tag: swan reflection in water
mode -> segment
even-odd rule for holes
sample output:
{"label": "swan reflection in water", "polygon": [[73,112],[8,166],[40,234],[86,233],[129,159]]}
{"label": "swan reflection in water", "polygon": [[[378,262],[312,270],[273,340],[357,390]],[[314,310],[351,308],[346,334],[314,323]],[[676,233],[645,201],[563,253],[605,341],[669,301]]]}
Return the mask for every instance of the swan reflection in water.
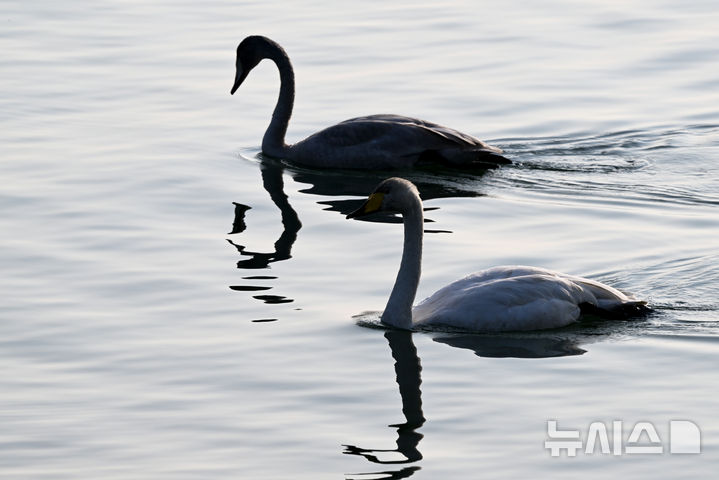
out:
{"label": "swan reflection in water", "polygon": [[365,448],[354,445],[344,445],[344,454],[360,456],[375,464],[386,465],[403,465],[400,469],[369,473],[355,474],[363,476],[370,475],[377,479],[398,479],[407,478],[421,468],[415,465],[409,465],[423,459],[418,447],[423,435],[417,431],[425,422],[422,406],[421,393],[421,364],[413,341],[411,332],[396,330],[387,330],[385,335],[395,362],[396,379],[401,397],[404,422],[389,426],[396,429],[396,449],[385,449]]}
{"label": "swan reflection in water", "polygon": [[[386,175],[386,171],[364,171],[335,169],[323,170],[287,165],[281,161],[257,154],[258,162],[247,160],[258,164],[263,186],[273,204],[279,209],[281,216],[282,232],[271,247],[263,251],[251,250],[232,239],[227,240],[237,251],[242,258],[237,263],[237,268],[243,270],[259,270],[269,268],[272,263],[291,259],[293,247],[302,226],[299,215],[292,206],[284,189],[284,176],[286,172],[295,182],[309,186],[299,191],[327,198],[317,203],[325,209],[345,215],[354,210],[362,203],[362,199],[347,199],[346,197],[362,197]],[[425,199],[456,197],[473,197],[480,196],[478,181],[482,173],[462,173],[437,167],[428,166],[405,172],[406,176],[414,181]],[[239,235],[247,229],[245,217],[251,206],[234,201],[234,216],[230,235]],[[273,288],[260,283],[277,278],[270,276],[246,276],[242,280],[252,280],[253,285],[230,285],[231,290],[255,292]],[[293,299],[276,295],[256,295],[253,297],[266,303],[291,303]],[[391,214],[376,216],[369,221],[398,223],[403,220]],[[426,233],[440,233],[440,231],[427,229]]]}
{"label": "swan reflection in water", "polygon": [[[272,162],[263,162],[259,165],[264,189],[268,192],[270,198],[280,211],[283,230],[280,236],[274,243],[274,248],[272,252],[258,252],[248,251],[245,247],[230,240],[227,241],[234,246],[242,256],[249,256],[249,259],[239,261],[237,267],[241,269],[258,269],[267,268],[270,263],[291,258],[291,249],[297,238],[298,233],[302,225],[296,212],[292,207],[284,190],[283,169]],[[246,229],[245,214],[252,207],[236,202],[232,202],[235,206],[232,234],[242,233]]]}
{"label": "swan reflection in water", "polygon": [[371,463],[384,466],[382,471],[347,474],[348,479],[368,478],[390,480],[408,478],[421,468],[417,463],[423,458],[420,448],[420,443],[424,436],[419,430],[427,421],[422,408],[421,375],[421,361],[413,340],[414,334],[429,335],[436,342],[458,348],[471,350],[479,357],[502,358],[506,357],[531,359],[580,355],[587,352],[579,346],[593,342],[611,335],[602,324],[581,328],[569,327],[553,332],[529,332],[486,334],[433,331],[414,332],[389,328],[379,323],[379,312],[369,312],[353,317],[359,326],[383,331],[395,363],[394,367],[401,400],[404,422],[388,426],[396,431],[396,449],[362,447],[357,445],[345,444],[343,453],[362,457]]}
{"label": "swan reflection in water", "polygon": [[504,358],[544,358],[581,355],[587,352],[579,346],[579,340],[575,338],[564,337],[515,335],[511,336],[484,334],[457,334],[453,335],[434,337],[433,340],[453,347],[472,350],[479,357]]}

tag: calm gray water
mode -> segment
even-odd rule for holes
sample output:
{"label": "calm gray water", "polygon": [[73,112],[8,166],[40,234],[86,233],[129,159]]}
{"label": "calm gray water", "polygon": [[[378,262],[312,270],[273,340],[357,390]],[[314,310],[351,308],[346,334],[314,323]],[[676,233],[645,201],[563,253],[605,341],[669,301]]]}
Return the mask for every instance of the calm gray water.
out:
{"label": "calm gray water", "polygon": [[[719,468],[719,299],[719,12],[713,2],[459,2],[221,2],[1,2],[0,7],[0,172],[0,267],[0,477],[9,479],[566,478],[710,478]],[[398,224],[344,220],[344,215],[388,173],[321,172],[294,168],[261,158],[258,149],[278,91],[277,73],[271,63],[260,64],[233,98],[234,51],[243,36],[258,33],[273,37],[289,51],[297,73],[297,101],[287,140],[293,141],[346,118],[373,113],[401,113],[447,124],[501,146],[516,164],[481,176],[441,172],[402,172],[418,184],[429,211],[420,299],[467,272],[501,264],[532,264],[599,279],[647,299],[657,312],[635,322],[595,322],[550,332],[495,335],[390,332],[376,327],[400,259],[402,232]],[[605,425],[612,450],[553,457],[546,447],[550,419],[562,430],[578,430],[584,448],[592,425]],[[669,431],[672,420],[691,421],[701,432],[701,454],[671,454],[671,441],[692,442]],[[662,454],[630,452],[637,445],[662,447]]]}

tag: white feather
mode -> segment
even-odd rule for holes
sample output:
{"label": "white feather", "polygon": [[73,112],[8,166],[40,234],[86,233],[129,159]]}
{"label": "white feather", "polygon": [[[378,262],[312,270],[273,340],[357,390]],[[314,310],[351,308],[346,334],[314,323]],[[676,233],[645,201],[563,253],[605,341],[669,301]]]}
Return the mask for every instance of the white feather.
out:
{"label": "white feather", "polygon": [[[645,304],[613,288],[595,281],[536,267],[524,266],[499,266],[471,274],[442,288],[411,309],[419,281],[422,250],[422,206],[416,187],[406,180],[393,178],[381,183],[374,192],[382,193],[382,201],[376,210],[392,210],[402,213],[405,227],[404,247],[400,269],[386,308],[382,315],[382,322],[400,328],[408,329],[425,325],[439,325],[474,331],[504,331],[533,330],[562,327],[577,321],[581,313],[581,306],[591,305],[601,312],[623,314],[622,307],[636,307],[640,312]],[[348,217],[366,214],[365,205]]]}

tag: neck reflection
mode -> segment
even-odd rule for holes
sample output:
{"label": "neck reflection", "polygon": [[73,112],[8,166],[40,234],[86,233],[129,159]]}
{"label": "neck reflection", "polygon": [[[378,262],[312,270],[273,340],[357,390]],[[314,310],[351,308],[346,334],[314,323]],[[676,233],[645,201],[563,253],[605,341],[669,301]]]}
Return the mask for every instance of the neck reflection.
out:
{"label": "neck reflection", "polygon": [[[230,240],[227,241],[237,248],[238,252],[243,256],[249,256],[249,259],[241,260],[236,264],[239,269],[258,269],[267,268],[270,263],[291,258],[291,251],[302,225],[296,212],[289,203],[287,195],[284,191],[283,169],[272,162],[261,162],[260,169],[264,189],[268,192],[273,203],[277,206],[281,213],[281,220],[283,227],[282,233],[274,244],[274,252],[257,252],[249,251],[242,245],[237,244]],[[233,228],[230,234],[242,233],[246,228],[244,218],[246,213],[251,207],[235,202],[235,217],[233,223]]]}
{"label": "neck reflection", "polygon": [[[423,435],[417,431],[425,422],[422,409],[421,388],[421,366],[417,351],[412,339],[412,332],[391,330],[384,333],[388,341],[395,364],[396,381],[398,385],[402,403],[402,410],[405,421],[398,424],[388,425],[396,429],[397,436],[395,449],[382,449],[364,448],[353,445],[345,445],[345,454],[361,456],[373,463],[385,465],[407,465],[423,459],[418,447]],[[396,479],[407,478],[421,468],[417,466],[408,466],[396,471],[375,472],[370,475],[383,475],[381,479]],[[397,454],[402,458],[396,458]]]}

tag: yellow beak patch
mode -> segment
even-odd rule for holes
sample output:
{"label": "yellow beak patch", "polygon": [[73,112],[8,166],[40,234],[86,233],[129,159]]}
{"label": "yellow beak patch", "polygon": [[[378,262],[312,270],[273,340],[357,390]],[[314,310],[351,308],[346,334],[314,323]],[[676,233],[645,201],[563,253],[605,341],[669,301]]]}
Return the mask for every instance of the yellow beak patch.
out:
{"label": "yellow beak patch", "polygon": [[367,200],[356,210],[348,214],[346,218],[350,219],[364,216],[380,210],[383,202],[384,194],[375,192],[369,196]]}
{"label": "yellow beak patch", "polygon": [[378,211],[381,207],[383,201],[384,193],[373,193],[367,200],[364,206],[364,213],[372,213]]}

